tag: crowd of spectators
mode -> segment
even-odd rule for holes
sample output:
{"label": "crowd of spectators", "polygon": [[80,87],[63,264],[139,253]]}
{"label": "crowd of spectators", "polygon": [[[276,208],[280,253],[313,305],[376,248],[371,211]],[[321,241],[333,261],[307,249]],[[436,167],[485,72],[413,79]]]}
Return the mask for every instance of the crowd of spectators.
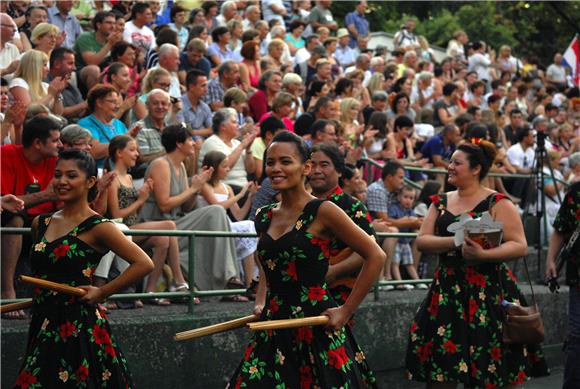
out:
{"label": "crowd of spectators", "polygon": [[[554,219],[565,184],[580,179],[580,94],[557,52],[549,66],[542,66],[536,57],[519,57],[509,46],[494,47],[494,42],[471,41],[463,30],[450,36],[445,58],[439,61],[424,37],[415,35],[416,20],[407,20],[393,38],[393,46],[369,48],[370,33],[378,27],[368,25],[366,0],[358,2],[342,21],[333,16],[332,0],[302,1],[170,1],[27,0],[0,2],[1,195],[15,195],[24,201],[24,210],[2,212],[2,227],[28,227],[33,217],[58,209],[51,181],[59,148],[78,148],[91,152],[101,170],[98,197],[91,203],[95,211],[120,220],[129,228],[150,228],[254,232],[251,220],[257,207],[276,201],[276,194],[264,173],[264,150],[278,131],[293,131],[311,144],[335,143],[346,162],[341,183],[347,193],[365,202],[380,231],[415,231],[420,227],[430,194],[446,189],[445,174],[428,173],[415,168],[446,168],[458,143],[488,138],[500,149],[491,172],[529,174],[536,168],[538,134],[544,134],[547,153],[543,165],[548,218]],[[250,287],[256,273],[253,239],[198,238],[194,287],[208,289]],[[144,290],[156,291],[155,282],[167,262],[173,273],[172,289],[189,289],[179,265],[187,271],[187,240],[136,238],[152,250],[157,268]],[[401,278],[400,263],[412,279],[424,276],[426,268],[412,240],[385,239],[383,246],[391,260],[384,268],[383,279]],[[15,298],[13,278],[23,247],[22,236],[3,234],[2,239],[2,298]],[[484,184],[510,196],[523,210],[538,199],[527,195],[529,184],[526,180],[491,177]],[[420,192],[405,185],[404,178],[424,187]],[[247,296],[235,296],[234,301],[247,301]]]}

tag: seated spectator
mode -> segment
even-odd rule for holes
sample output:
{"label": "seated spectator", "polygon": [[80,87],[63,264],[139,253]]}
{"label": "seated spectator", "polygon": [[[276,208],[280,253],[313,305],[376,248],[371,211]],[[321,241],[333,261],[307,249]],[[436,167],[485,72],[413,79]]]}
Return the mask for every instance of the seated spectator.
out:
{"label": "seated spectator", "polygon": [[285,92],[281,92],[274,97],[272,105],[272,111],[268,112],[261,117],[259,123],[263,122],[266,118],[270,117],[274,117],[282,121],[285,125],[288,131],[294,132],[294,122],[290,117],[292,114],[292,105],[294,101],[293,96]]}
{"label": "seated spectator", "polygon": [[[297,65],[302,63],[306,63],[310,58],[313,51],[315,47],[320,47],[324,48],[321,45],[320,37],[316,34],[311,34],[306,37],[304,47],[297,50],[294,56],[294,63]],[[295,70],[295,73],[299,74],[304,79],[306,78],[306,74],[302,74],[301,72]],[[312,62],[315,63],[315,60]]]}
{"label": "seated spectator", "polygon": [[[181,125],[174,125],[165,128],[162,134],[162,143],[167,152],[166,156],[154,160],[147,170],[146,179],[152,179],[155,184],[151,193],[140,211],[141,220],[173,220],[179,230],[231,231],[226,212],[222,207],[214,205],[195,210],[197,195],[214,171],[210,168],[193,177],[190,185],[183,162],[186,158],[195,155],[194,141],[188,129]],[[199,290],[205,290],[245,287],[238,277],[239,271],[235,259],[235,248],[233,239],[225,238],[196,238],[194,280],[190,280]],[[188,239],[180,238],[179,242],[181,266],[188,271]]]}
{"label": "seated spectator", "polygon": [[131,18],[125,25],[123,36],[123,40],[131,43],[141,50],[144,55],[151,49],[156,48],[155,36],[152,30],[148,26],[153,21],[153,16],[150,5],[146,3],[135,3],[131,9]]}
{"label": "seated spectator", "polygon": [[265,113],[271,110],[274,98],[280,92],[282,84],[282,77],[280,72],[271,70],[264,73],[261,77],[258,89],[249,99],[249,104],[251,115],[254,121],[258,122]]}
{"label": "seated spectator", "polygon": [[264,160],[266,148],[270,143],[273,138],[278,132],[287,130],[285,124],[280,120],[274,117],[270,117],[263,120],[260,124],[260,136],[256,137],[250,148],[251,154],[255,161],[255,175],[257,182],[261,182],[265,175],[264,172]]}
{"label": "seated spectator", "polygon": [[80,70],[79,75],[79,80],[82,84],[82,90],[88,91],[97,83],[101,72],[100,67],[105,61],[115,43],[123,40],[123,34],[115,30],[115,15],[111,12],[101,11],[96,14],[92,21],[93,31],[83,32],[74,43],[73,49],[76,55],[76,64]]}
{"label": "seated spectator", "polygon": [[242,136],[246,134],[248,130],[253,129],[254,125],[254,121],[251,116],[245,116],[248,112],[248,98],[246,93],[242,89],[234,87],[227,90],[224,96],[224,108],[231,108],[235,109],[237,113],[238,121],[242,127],[240,130]]}
{"label": "seated spectator", "polygon": [[295,123],[295,133],[300,136],[310,135],[311,131],[311,127],[316,120],[321,119],[328,119],[326,120],[338,119],[339,115],[339,106],[337,101],[333,101],[330,97],[320,97],[312,111],[306,112],[299,117],[297,119]]}
{"label": "seated spectator", "polygon": [[[31,41],[35,49],[41,51],[50,57],[52,50],[57,47],[57,43],[62,43],[62,37],[60,29],[56,26],[52,24],[46,23],[39,23],[32,31],[31,37]],[[58,42],[60,38],[61,42]]]}
{"label": "seated spectator", "polygon": [[60,99],[60,94],[65,88],[68,82],[66,78],[60,77],[53,79],[49,84],[42,81],[46,75],[46,69],[50,58],[43,52],[36,50],[32,50],[22,55],[19,66],[15,73],[9,85],[9,89],[13,99],[21,102],[27,106],[32,102],[46,105],[54,114],[62,114],[63,110],[62,102]]}
{"label": "seated spectator", "polygon": [[297,64],[294,69],[294,72],[298,74],[305,80],[305,84],[309,85],[315,77],[317,72],[317,64],[319,60],[327,58],[327,53],[322,45],[318,45],[311,49],[309,58],[306,60]]}
{"label": "seated spectator", "polygon": [[[391,271],[394,280],[402,280],[400,272],[400,265],[403,265],[411,279],[419,279],[417,272],[411,243],[414,242],[414,238],[403,238],[399,237],[397,243]],[[390,218],[395,220],[403,218],[417,218],[413,209],[413,205],[415,201],[415,189],[409,186],[404,186],[397,196],[397,202],[391,203],[388,212]],[[404,290],[413,289],[413,286],[408,284],[395,286],[395,289]],[[428,286],[424,284],[419,284],[415,287],[419,289],[428,289]],[[409,228],[399,228],[399,232],[414,232]],[[422,218],[417,220],[422,222]]]}
{"label": "seated spectator", "polygon": [[283,76],[282,82],[282,87],[284,91],[290,94],[294,97],[294,101],[292,107],[294,111],[294,117],[297,118],[304,113],[304,110],[302,102],[302,98],[304,90],[303,80],[299,75],[292,73],[288,73]]}
{"label": "seated spectator", "polygon": [[0,77],[9,76],[17,70],[19,64],[20,54],[18,47],[11,42],[17,30],[17,28],[12,19],[8,14],[0,13],[0,22],[3,28],[0,28]]}
{"label": "seated spectator", "polygon": [[211,34],[213,43],[209,45],[208,50],[208,56],[212,62],[215,67],[219,67],[223,62],[234,59],[234,54],[229,45],[231,39],[231,35],[227,27],[221,26],[214,29]]}
{"label": "seated spectator", "polygon": [[285,44],[282,40],[278,39],[272,39],[268,45],[268,55],[263,58],[270,60],[275,68],[279,71],[284,63],[283,55],[284,53]]}
{"label": "seated spectator", "polygon": [[167,25],[162,25],[157,28],[155,32],[155,42],[156,44],[154,48],[151,48],[146,52],[144,60],[144,68],[149,69],[153,68],[159,65],[159,57],[161,46],[168,43],[174,45],[172,46],[178,47],[179,41],[177,33],[173,30]]}
{"label": "seated spectator", "polygon": [[[62,78],[67,79],[71,78],[76,70],[74,51],[61,47],[52,51],[50,58],[50,70],[47,79],[49,82],[57,78]],[[62,115],[71,122],[75,122],[86,113],[87,103],[80,91],[72,82],[68,82],[65,87],[61,92],[63,108]]]}
{"label": "seated spectator", "polygon": [[140,90],[139,86],[142,79],[146,73],[144,70],[139,74],[139,67],[137,64],[137,57],[138,49],[133,45],[124,41],[119,41],[111,48],[111,62],[118,62],[126,65],[129,71],[130,83],[126,91],[127,96],[135,96]]}
{"label": "seated spectator", "polygon": [[288,32],[285,37],[285,41],[289,49],[292,56],[294,56],[298,50],[305,46],[305,42],[301,35],[304,31],[305,25],[302,21],[298,20],[293,20],[290,24],[288,28]]}
{"label": "seated spectator", "polygon": [[332,143],[336,144],[338,140],[338,136],[336,128],[334,121],[330,120],[322,119],[318,119],[312,124],[311,129],[311,145],[313,146],[320,143]]}
{"label": "seated spectator", "polygon": [[350,35],[347,29],[342,28],[338,30],[337,36],[338,40],[338,45],[335,53],[335,57],[339,62],[343,69],[346,69],[354,65],[356,61],[356,53],[354,49],[349,45],[350,39]]}
{"label": "seated spectator", "polygon": [[189,29],[185,26],[186,20],[186,9],[177,4],[175,4],[171,7],[170,16],[172,23],[169,23],[169,27],[178,34],[180,51],[184,51],[188,42]]}
{"label": "seated spectator", "polygon": [[311,111],[321,97],[328,97],[330,91],[330,87],[327,82],[320,80],[314,79],[309,85],[308,90],[307,90],[304,103],[307,105],[305,107],[307,111]]}
{"label": "seated spectator", "polygon": [[427,159],[436,168],[440,168],[447,169],[452,155],[457,145],[461,139],[461,135],[458,127],[454,124],[448,124],[443,128],[442,132],[432,137],[425,143],[421,149],[421,153],[422,157]]}
{"label": "seated spectator", "polygon": [[90,152],[92,146],[91,145],[92,135],[90,131],[76,124],[70,124],[62,129],[60,135],[60,139],[64,150],[69,149],[76,149],[82,151]]}
{"label": "seated spectator", "polygon": [[370,105],[371,101],[370,96],[366,87],[364,87],[364,73],[361,69],[357,69],[347,73],[346,77],[351,80],[353,84],[352,91],[352,97],[360,101],[363,107]]}
{"label": "seated spectator", "polygon": [[359,144],[361,136],[364,130],[364,124],[360,124],[358,120],[361,113],[361,105],[359,101],[354,98],[345,98],[340,103],[340,121],[343,131],[339,135],[341,138],[350,143],[351,146],[355,147]]}
{"label": "seated spectator", "polygon": [[414,122],[416,118],[416,112],[411,108],[409,96],[403,92],[399,92],[394,97],[391,104],[391,108],[388,112],[388,118],[391,123],[395,121],[398,117],[402,116],[406,116]]}
{"label": "seated spectator", "polygon": [[96,84],[88,93],[87,100],[89,116],[79,120],[78,124],[92,132],[93,137],[91,154],[97,161],[99,167],[102,167],[104,159],[108,156],[108,143],[115,135],[119,135],[127,133],[132,136],[136,135],[141,127],[135,126],[129,132],[123,123],[115,118],[121,105],[119,92],[112,85]]}
{"label": "seated spectator", "polygon": [[32,32],[38,24],[48,22],[48,10],[46,6],[40,5],[30,5],[27,9],[25,14],[26,18],[26,23],[20,31],[21,40],[22,44],[23,52],[29,51],[33,48],[30,40]]}
{"label": "seated spectator", "polygon": [[457,85],[453,83],[448,83],[443,86],[443,94],[442,99],[434,103],[433,109],[434,111],[434,117],[433,126],[437,128],[453,122],[463,111],[457,101],[461,98],[459,94]]}
{"label": "seated spectator", "polygon": [[[7,211],[1,212],[2,227],[29,227],[35,216],[56,211],[56,196],[51,184],[60,145],[60,125],[51,118],[38,115],[25,123],[22,135],[22,145],[4,145],[0,149],[1,195],[13,194],[24,202],[24,211],[15,213]],[[2,288],[1,295],[2,299],[15,299],[14,279],[16,268],[22,247],[22,235],[14,234],[1,234],[1,266]],[[16,311],[6,316],[12,318],[25,318],[24,311]]]}
{"label": "seated spectator", "polygon": [[225,92],[228,89],[235,86],[238,82],[240,75],[238,64],[230,60],[226,60],[218,68],[218,77],[212,78],[208,84],[208,90],[203,100],[207,104],[212,108],[212,111],[216,111],[223,107],[223,100]]}
{"label": "seated spectator", "polygon": [[252,40],[251,40],[244,43],[240,52],[243,59],[239,65],[240,73],[240,80],[242,89],[246,92],[252,91],[258,88],[259,82],[261,75],[261,70],[259,65],[260,57],[259,44]]}
{"label": "seated spectator", "polygon": [[[232,231],[240,233],[255,233],[254,221],[245,220],[251,207],[253,197],[257,190],[257,186],[252,182],[248,182],[238,194],[234,194],[232,188],[223,182],[229,172],[229,168],[226,155],[218,151],[211,151],[205,155],[202,165],[203,169],[213,168],[213,173],[211,177],[203,187],[198,197],[199,208],[209,205],[218,205],[229,211],[235,221],[229,221]],[[255,274],[254,259],[254,253],[257,247],[257,239],[248,237],[234,238],[236,247],[236,254],[238,265],[243,271],[245,284],[246,288],[250,288]],[[242,205],[238,205],[242,200]]]}
{"label": "seated spectator", "polygon": [[243,32],[242,22],[236,19],[231,19],[226,26],[230,32],[231,39],[228,46],[233,53],[234,57],[239,60],[240,52],[242,45],[242,40],[241,40]]}
{"label": "seated spectator", "polygon": [[137,96],[127,97],[128,88],[131,86],[131,81],[129,68],[124,63],[115,62],[108,66],[103,73],[101,81],[106,85],[111,85],[118,91],[121,102],[119,110],[117,111],[116,118],[122,121],[125,125],[129,125],[129,111],[134,108],[136,102]]}
{"label": "seated spectator", "polygon": [[[132,176],[128,173],[129,169],[135,166],[139,153],[137,142],[128,135],[118,135],[111,139],[109,146],[109,154],[114,164],[114,171],[116,175],[108,191],[108,207],[107,212],[110,217],[116,219],[122,219],[123,223],[131,229],[176,230],[176,225],[172,220],[139,222],[139,210],[149,197],[155,183],[150,177],[138,191],[135,187]],[[146,292],[153,293],[156,289],[158,280],[162,273],[163,266],[167,262],[171,268],[175,284],[175,290],[181,292],[189,290],[189,286],[185,280],[180,268],[178,242],[177,237],[161,236],[132,236],[132,240],[143,248],[153,250],[152,258],[155,268],[149,275],[144,290]],[[150,300],[144,300],[157,305],[169,305],[171,301],[161,298],[157,298]]]}
{"label": "seated spectator", "polygon": [[197,69],[193,69],[188,72],[186,79],[186,84],[187,91],[181,98],[183,108],[178,116],[178,120],[186,123],[191,128],[193,136],[197,139],[206,138],[212,134],[211,126],[212,120],[212,113],[210,107],[202,100],[208,91],[208,85],[207,78],[203,72]]}
{"label": "seated spectator", "polygon": [[247,176],[255,173],[255,161],[251,153],[250,148],[256,134],[247,134],[242,141],[237,140],[239,124],[237,118],[237,112],[232,108],[223,108],[214,114],[212,127],[214,134],[207,139],[203,144],[200,151],[198,159],[198,165],[200,168],[205,155],[211,151],[217,150],[222,152],[228,156],[228,165],[230,170],[224,182],[232,187],[237,194],[245,186],[248,181]]}
{"label": "seated spectator", "polygon": [[372,94],[371,105],[364,108],[363,111],[364,123],[368,125],[371,115],[375,112],[385,112],[388,105],[388,96],[386,92],[382,91],[377,91]]}
{"label": "seated spectator", "polygon": [[157,67],[162,68],[166,70],[170,73],[171,77],[171,82],[170,87],[168,91],[171,97],[178,99],[180,98],[182,93],[180,84],[179,80],[177,76],[177,72],[179,68],[179,51],[178,47],[170,43],[164,43],[159,49],[159,62]]}
{"label": "seated spectator", "polygon": [[[171,82],[171,74],[166,70],[162,68],[156,68],[148,71],[142,82],[141,89],[141,93],[134,107],[133,117],[134,115],[133,121],[140,120],[147,116],[146,100],[149,93],[154,89],[160,89],[169,93]],[[176,110],[177,103],[172,103],[172,116],[181,110]]]}
{"label": "seated spectator", "polygon": [[[139,149],[139,155],[138,159],[139,163],[145,167],[153,160],[166,154],[165,150],[161,142],[161,135],[164,128],[169,125],[168,114],[171,104],[169,93],[159,89],[155,89],[147,95],[147,104],[148,116],[135,124],[142,127],[136,137],[136,141]],[[133,178],[142,178],[142,174],[140,177]]]}
{"label": "seated spectator", "polygon": [[195,69],[202,71],[208,79],[210,78],[211,64],[207,58],[205,58],[207,51],[205,44],[200,38],[193,38],[187,45],[187,50],[181,53],[178,73],[179,79],[181,84],[186,84],[186,76],[189,71]]}

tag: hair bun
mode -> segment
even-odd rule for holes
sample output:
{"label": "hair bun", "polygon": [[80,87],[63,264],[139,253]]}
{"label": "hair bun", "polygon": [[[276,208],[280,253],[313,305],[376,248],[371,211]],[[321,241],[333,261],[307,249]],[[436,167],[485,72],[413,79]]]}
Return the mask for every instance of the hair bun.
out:
{"label": "hair bun", "polygon": [[497,147],[492,143],[486,140],[481,140],[478,145],[479,145],[482,151],[491,164],[494,162],[498,152]]}

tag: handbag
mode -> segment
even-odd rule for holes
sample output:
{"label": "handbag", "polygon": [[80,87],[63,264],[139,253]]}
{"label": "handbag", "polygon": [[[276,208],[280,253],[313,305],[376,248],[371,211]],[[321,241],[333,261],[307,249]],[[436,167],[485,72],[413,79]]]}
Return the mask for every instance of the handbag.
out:
{"label": "handbag", "polygon": [[[506,344],[538,344],[544,341],[545,331],[542,319],[536,300],[532,284],[530,278],[526,259],[524,255],[524,262],[526,274],[532,293],[532,298],[533,304],[527,307],[525,307],[512,303],[502,304],[501,308],[503,313],[502,328],[502,341]],[[500,285],[502,285],[500,274]]]}

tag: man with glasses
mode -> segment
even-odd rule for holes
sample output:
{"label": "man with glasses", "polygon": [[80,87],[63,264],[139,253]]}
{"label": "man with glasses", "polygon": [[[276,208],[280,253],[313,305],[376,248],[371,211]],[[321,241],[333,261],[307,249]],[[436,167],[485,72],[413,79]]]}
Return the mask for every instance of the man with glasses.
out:
{"label": "man with glasses", "polygon": [[164,128],[169,124],[167,115],[171,106],[171,100],[170,96],[167,92],[160,89],[154,89],[148,94],[146,103],[148,114],[145,118],[135,123],[142,127],[137,135],[136,139],[139,146],[139,163],[148,163],[154,159],[167,154],[163,146],[161,140],[161,134]]}
{"label": "man with glasses", "polygon": [[8,14],[0,13],[0,76],[5,76],[10,75],[16,71],[19,63],[20,52],[16,46],[9,42],[13,39],[16,27],[12,19]]}
{"label": "man with glasses", "polygon": [[312,146],[316,145],[320,143],[331,143],[336,145],[337,139],[337,135],[335,126],[332,121],[323,119],[319,119],[314,122],[312,126]]}

